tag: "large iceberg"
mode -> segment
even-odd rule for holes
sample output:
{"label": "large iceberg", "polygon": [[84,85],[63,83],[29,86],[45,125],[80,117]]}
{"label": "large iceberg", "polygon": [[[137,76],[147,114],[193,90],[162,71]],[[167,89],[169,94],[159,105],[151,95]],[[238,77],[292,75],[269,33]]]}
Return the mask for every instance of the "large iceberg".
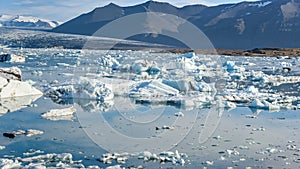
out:
{"label": "large iceberg", "polygon": [[43,95],[43,93],[26,82],[22,82],[21,79],[21,70],[15,67],[11,67],[13,68],[0,68],[0,98],[4,98],[19,97],[31,95]]}
{"label": "large iceberg", "polygon": [[15,67],[11,67],[13,68],[0,68],[0,116],[7,113],[7,112],[11,112],[16,111],[29,105],[43,95],[43,93],[29,84],[29,83],[21,81],[21,70]]}

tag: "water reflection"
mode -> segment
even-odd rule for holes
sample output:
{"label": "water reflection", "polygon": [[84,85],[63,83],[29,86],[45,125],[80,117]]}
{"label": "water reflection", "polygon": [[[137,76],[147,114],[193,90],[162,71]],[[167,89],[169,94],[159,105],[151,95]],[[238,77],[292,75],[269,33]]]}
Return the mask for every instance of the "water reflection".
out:
{"label": "water reflection", "polygon": [[[218,126],[221,119],[223,110],[222,108],[214,107],[200,110],[198,109],[180,109],[179,107],[168,105],[135,104],[134,101],[128,98],[117,97],[115,100],[116,104],[107,111],[106,112],[102,111],[100,106],[97,110],[88,111],[79,103],[75,104],[77,111],[77,116],[79,121],[87,135],[100,147],[110,152],[124,152],[124,151],[132,153],[136,152],[145,151],[145,150],[158,153],[162,151],[166,151],[171,149],[179,144],[185,139],[190,138],[194,145],[199,145],[203,143],[211,137]],[[183,113],[184,117],[178,117],[174,115],[180,111]],[[190,133],[192,129],[195,133]]]}
{"label": "water reflection", "polygon": [[30,105],[39,98],[42,96],[40,95],[31,95],[29,96],[18,97],[4,98],[0,98],[0,116],[1,116],[9,112],[14,112],[26,107]]}

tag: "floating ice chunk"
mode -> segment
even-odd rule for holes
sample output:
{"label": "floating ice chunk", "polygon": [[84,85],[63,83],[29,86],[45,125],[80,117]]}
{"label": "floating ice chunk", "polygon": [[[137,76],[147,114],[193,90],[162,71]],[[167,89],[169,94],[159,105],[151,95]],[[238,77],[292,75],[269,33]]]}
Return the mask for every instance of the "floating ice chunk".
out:
{"label": "floating ice chunk", "polygon": [[216,90],[213,85],[214,84],[210,84],[203,82],[197,82],[193,80],[184,79],[178,80],[168,80],[164,79],[162,82],[165,84],[170,86],[180,91],[185,91],[183,92],[192,91],[208,92],[212,92]]}
{"label": "floating ice chunk", "polygon": [[68,153],[65,153],[61,154],[48,154],[35,156],[21,159],[22,162],[37,162],[35,161],[41,162],[43,161],[47,163],[48,162],[59,162],[59,161],[71,163],[73,162],[72,158],[72,154]]}
{"label": "floating ice chunk", "polygon": [[18,135],[26,135],[27,137],[31,137],[31,136],[44,134],[44,132],[40,130],[33,129],[29,129],[25,131],[23,130],[19,130],[11,132],[12,133],[7,132],[3,133],[3,136],[10,138],[13,138],[17,136]]}
{"label": "floating ice chunk", "polygon": [[77,111],[76,110],[74,107],[68,107],[70,108],[60,109],[53,109],[49,111],[46,113],[42,114],[42,117],[46,119],[55,121],[60,120],[71,120],[71,122],[74,118],[73,114]]}
{"label": "floating ice chunk", "polygon": [[226,61],[223,66],[226,67],[228,72],[244,72],[245,70],[246,69],[242,66],[237,66],[234,61]]}
{"label": "floating ice chunk", "polygon": [[212,161],[206,161],[205,164],[210,165],[210,166],[214,164],[214,162]]}
{"label": "floating ice chunk", "polygon": [[258,89],[253,86],[249,86],[246,90],[247,93],[257,95],[259,93]]}
{"label": "floating ice chunk", "polygon": [[176,111],[175,116],[180,117],[184,117],[184,113],[180,112],[177,112]]}
{"label": "floating ice chunk", "polygon": [[22,73],[20,69],[16,67],[11,67],[9,68],[0,68],[0,77],[2,77],[9,80],[17,80],[21,81],[22,75]]}
{"label": "floating ice chunk", "polygon": [[130,96],[133,97],[138,97],[145,96],[149,97],[166,96],[174,96],[179,94],[179,91],[176,89],[170,86],[163,83],[162,82],[161,80],[152,80],[150,81],[144,81],[140,83],[137,85],[132,86],[132,88],[130,92]]}
{"label": "floating ice chunk", "polygon": [[19,160],[4,159],[0,159],[0,168],[3,169],[10,169],[17,168],[21,168],[21,162],[17,161]]}
{"label": "floating ice chunk", "polygon": [[[29,84],[28,83],[15,80],[9,80],[9,81],[6,85],[1,88],[0,89],[0,98],[6,98],[19,97],[33,95],[39,95],[39,96],[43,95],[43,93]],[[1,79],[0,81],[5,81],[1,76],[0,79]]]}
{"label": "floating ice chunk", "polygon": [[281,62],[282,69],[283,68],[291,68],[292,66],[292,64],[287,62]]}
{"label": "floating ice chunk", "polygon": [[226,154],[231,155],[239,155],[240,154],[237,150],[233,149],[234,150],[229,149],[225,151],[228,153]]}
{"label": "floating ice chunk", "polygon": [[258,100],[260,99],[255,99],[249,106],[249,107],[254,108],[260,109],[275,110],[279,110],[280,108],[280,106],[276,105],[274,105],[264,100],[262,101]]}
{"label": "floating ice chunk", "polygon": [[69,84],[61,86],[55,87],[50,88],[45,94],[52,98],[71,99],[84,99],[99,100],[103,102],[106,101],[112,100],[114,96],[111,85],[110,85],[103,83],[99,80],[92,79],[81,77],[78,82],[77,84]]}
{"label": "floating ice chunk", "polygon": [[232,108],[236,108],[237,107],[235,103],[227,101],[223,102],[219,102],[218,105],[219,107],[228,108],[228,109]]}
{"label": "floating ice chunk", "polygon": [[142,72],[146,72],[150,74],[156,74],[161,70],[157,67],[157,63],[155,62],[150,62],[146,60],[137,60],[132,64],[131,68],[132,72],[138,74],[142,74]]}
{"label": "floating ice chunk", "polygon": [[28,129],[25,134],[28,138],[29,137],[36,135],[40,135],[44,134],[44,132],[40,130],[32,129]]}
{"label": "floating ice chunk", "polygon": [[26,58],[26,56],[22,55],[10,54],[6,54],[6,53],[4,54],[0,54],[0,62],[25,62]]}
{"label": "floating ice chunk", "polygon": [[180,55],[179,57],[190,58],[192,58],[196,56],[195,52],[188,52],[190,53],[185,53]]}
{"label": "floating ice chunk", "polygon": [[265,106],[259,99],[255,99],[249,106],[249,107],[256,108],[265,108]]}
{"label": "floating ice chunk", "polygon": [[114,69],[117,69],[120,65],[120,63],[114,58],[110,55],[106,55],[101,57],[100,56],[99,62],[100,66],[106,67]]}
{"label": "floating ice chunk", "polygon": [[0,146],[0,150],[2,150],[6,148],[5,146]]}
{"label": "floating ice chunk", "polygon": [[30,149],[29,152],[23,153],[23,156],[32,156],[37,154],[41,154],[45,152],[44,151],[38,150],[36,150]]}
{"label": "floating ice chunk", "polygon": [[105,168],[107,169],[125,169],[125,167],[121,167],[121,165],[114,165],[116,166],[111,166]]}

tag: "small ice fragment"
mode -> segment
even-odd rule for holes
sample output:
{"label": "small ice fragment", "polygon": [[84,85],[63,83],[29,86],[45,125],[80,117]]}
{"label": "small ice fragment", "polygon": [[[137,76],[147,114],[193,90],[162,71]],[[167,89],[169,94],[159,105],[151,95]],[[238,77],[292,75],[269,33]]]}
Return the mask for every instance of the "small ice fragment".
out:
{"label": "small ice fragment", "polygon": [[44,151],[38,150],[34,151],[36,150],[30,150],[29,152],[23,153],[23,156],[32,156],[37,154],[41,154],[45,152]]}
{"label": "small ice fragment", "polygon": [[252,131],[265,131],[265,128],[263,127],[259,127],[261,128],[253,128]]}
{"label": "small ice fragment", "polygon": [[70,108],[58,109],[53,109],[43,114],[42,113],[42,117],[46,119],[55,121],[60,120],[71,120],[71,122],[74,118],[73,114],[77,111],[76,110],[74,107],[68,107]]}
{"label": "small ice fragment", "polygon": [[184,117],[184,114],[181,112],[177,112],[176,111],[175,116],[180,117]]}
{"label": "small ice fragment", "polygon": [[116,166],[111,166],[105,168],[107,169],[126,169],[123,167],[120,166],[122,165],[114,165]]}
{"label": "small ice fragment", "polygon": [[274,148],[266,148],[266,151],[272,154],[279,152],[278,151],[278,149]]}
{"label": "small ice fragment", "polygon": [[170,130],[174,129],[174,127],[163,125],[165,126],[160,127],[163,129]]}
{"label": "small ice fragment", "polygon": [[225,151],[228,153],[226,154],[231,155],[239,155],[239,152],[234,149],[232,150],[229,149]]}
{"label": "small ice fragment", "polygon": [[227,159],[223,156],[221,156],[220,159],[221,161],[225,161]]}
{"label": "small ice fragment", "polygon": [[17,161],[19,160],[4,159],[0,159],[0,168],[3,169],[8,169],[17,168],[21,168],[21,162]]}
{"label": "small ice fragment", "polygon": [[2,150],[6,148],[5,146],[0,146],[0,150]]}
{"label": "small ice fragment", "polygon": [[210,166],[214,164],[214,162],[212,161],[206,161],[205,164],[210,165]]}
{"label": "small ice fragment", "polygon": [[40,135],[44,134],[44,132],[40,130],[30,129],[27,130],[25,135],[28,137],[30,137],[36,135]]}

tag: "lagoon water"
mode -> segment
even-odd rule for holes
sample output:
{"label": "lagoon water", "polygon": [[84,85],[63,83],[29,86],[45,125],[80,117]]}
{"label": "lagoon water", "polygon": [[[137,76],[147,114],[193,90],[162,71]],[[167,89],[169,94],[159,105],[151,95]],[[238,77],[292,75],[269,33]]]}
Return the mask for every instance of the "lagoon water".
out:
{"label": "lagoon water", "polygon": [[[79,99],[54,99],[44,95],[31,103],[21,104],[26,99],[2,99],[0,107],[5,108],[9,103],[20,107],[0,115],[0,133],[32,129],[42,130],[45,134],[32,136],[18,135],[12,139],[0,136],[0,146],[5,146],[0,152],[0,159],[11,159],[20,161],[22,166],[40,164],[49,167],[60,167],[59,160],[53,160],[37,159],[29,162],[23,159],[40,155],[54,153],[58,154],[69,153],[73,155],[73,161],[60,159],[67,166],[76,168],[76,164],[82,164],[86,167],[91,166],[98,166],[102,168],[119,165],[123,167],[168,168],[224,168],[228,167],[239,168],[300,168],[300,136],[298,132],[300,125],[299,93],[300,83],[297,79],[300,75],[299,58],[291,57],[266,58],[262,57],[238,57],[218,56],[212,67],[217,68],[216,64],[225,69],[218,73],[212,73],[204,69],[199,69],[203,63],[207,67],[213,62],[207,58],[215,56],[198,56],[195,71],[182,68],[183,76],[180,71],[162,70],[163,65],[178,58],[180,54],[160,53],[155,53],[148,51],[110,51],[43,49],[8,49],[1,50],[27,56],[25,63],[0,63],[1,67],[18,66],[22,71],[22,81],[30,81],[37,88],[46,93],[49,88],[69,83],[76,83],[77,77],[85,75],[90,78],[103,79],[103,82],[112,83],[115,95],[113,100],[106,101]],[[202,92],[178,98],[174,100],[162,98],[129,97],[131,84],[146,80],[153,80],[153,78],[176,77],[185,78],[196,77],[195,74],[201,74],[202,78],[225,79],[217,88],[217,93],[204,93],[212,96],[213,100],[199,104],[190,105],[189,101],[200,97]],[[162,72],[169,72],[168,76],[144,76],[135,72],[116,71],[111,64],[103,64],[100,58],[109,55],[120,63],[119,67],[126,65],[131,65],[137,60],[155,61]],[[273,94],[265,96],[255,94],[259,98],[273,97],[277,94],[286,100],[293,99],[288,104],[278,103],[281,109],[273,109],[258,107],[249,107],[254,94],[245,91],[250,86],[255,86],[262,93]],[[44,119],[41,115],[53,109],[69,108],[73,106],[77,112],[72,116],[54,120]],[[219,106],[215,103],[217,96],[243,96],[249,94],[248,103],[241,100],[228,100],[238,107]],[[146,158],[145,152],[158,154],[168,151],[175,153],[173,157],[179,160],[183,159],[185,163],[152,158]],[[111,164],[105,164],[102,159],[104,153],[128,153],[122,156],[126,158],[125,163],[119,163],[113,159]],[[253,78],[249,79],[252,71],[258,72],[262,71],[269,81],[259,81]],[[234,61],[235,65],[234,72],[230,72],[224,65],[227,61]],[[282,69],[282,62],[289,63],[292,72],[287,72]],[[278,80],[278,76],[285,77],[295,77],[294,81]],[[176,157],[176,150],[180,153],[180,159]],[[239,71],[239,66],[246,69]]]}

